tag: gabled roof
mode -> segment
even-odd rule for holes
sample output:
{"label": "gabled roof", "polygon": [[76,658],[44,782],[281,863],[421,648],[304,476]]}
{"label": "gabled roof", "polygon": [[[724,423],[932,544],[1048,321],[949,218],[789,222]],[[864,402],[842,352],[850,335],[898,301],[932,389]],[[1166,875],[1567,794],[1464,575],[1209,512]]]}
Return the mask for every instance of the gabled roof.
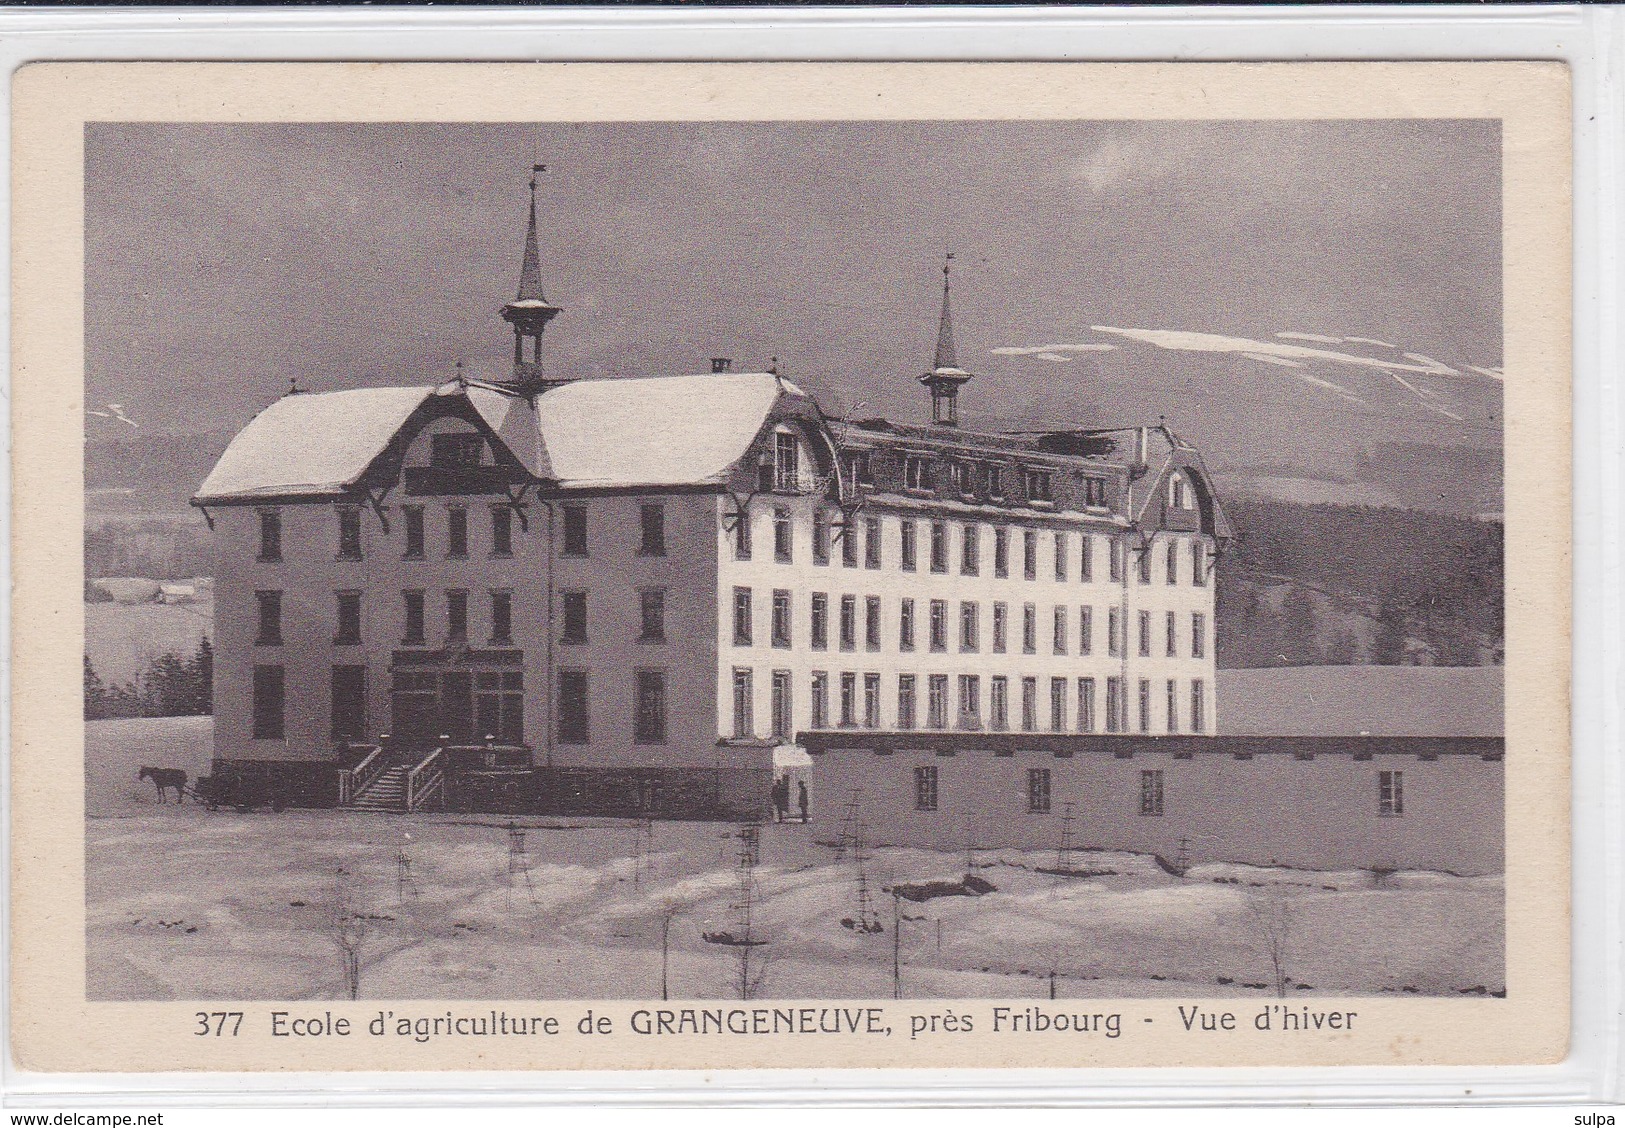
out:
{"label": "gabled roof", "polygon": [[409,418],[435,390],[429,387],[396,387],[285,395],[259,413],[232,441],[198,490],[197,502],[258,496],[341,493],[355,482]]}
{"label": "gabled roof", "polygon": [[273,496],[341,494],[352,486],[431,396],[464,396],[491,430],[535,478],[565,486],[671,486],[718,483],[748,450],[782,396],[806,397],[799,387],[770,373],[727,373],[689,376],[580,381],[549,389],[532,400],[489,385],[449,383],[435,387],[386,388],[285,396],[262,411],[232,441],[193,499],[199,504]]}

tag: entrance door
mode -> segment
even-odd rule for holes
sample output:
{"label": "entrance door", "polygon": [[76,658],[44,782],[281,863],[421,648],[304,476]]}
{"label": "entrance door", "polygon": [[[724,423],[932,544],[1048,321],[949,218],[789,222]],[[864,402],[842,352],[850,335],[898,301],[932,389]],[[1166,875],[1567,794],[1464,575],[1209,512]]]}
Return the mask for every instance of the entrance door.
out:
{"label": "entrance door", "polygon": [[473,732],[473,675],[467,671],[448,671],[442,674],[441,687],[441,727],[438,734],[448,735],[453,743],[468,744]]}

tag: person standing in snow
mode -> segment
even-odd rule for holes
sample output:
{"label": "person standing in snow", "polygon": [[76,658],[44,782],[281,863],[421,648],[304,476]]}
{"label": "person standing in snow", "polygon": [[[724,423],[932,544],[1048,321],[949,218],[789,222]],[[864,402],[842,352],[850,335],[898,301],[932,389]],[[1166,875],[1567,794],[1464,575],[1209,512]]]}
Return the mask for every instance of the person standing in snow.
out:
{"label": "person standing in snow", "polygon": [[[800,820],[803,825],[808,822],[808,791],[805,781],[798,781],[798,796],[797,800],[799,808]],[[788,781],[786,781],[786,807],[788,804]]]}
{"label": "person standing in snow", "polygon": [[773,785],[772,796],[776,822],[783,823],[788,815],[789,803],[789,782],[787,776],[779,776]]}

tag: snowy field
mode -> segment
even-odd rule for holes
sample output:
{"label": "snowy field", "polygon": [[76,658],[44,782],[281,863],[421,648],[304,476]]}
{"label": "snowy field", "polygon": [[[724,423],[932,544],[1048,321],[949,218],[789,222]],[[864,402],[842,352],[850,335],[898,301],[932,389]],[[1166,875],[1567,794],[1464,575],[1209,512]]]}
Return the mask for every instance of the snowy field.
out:
{"label": "snowy field", "polygon": [[[208,717],[87,723],[87,976],[92,1000],[338,998],[347,992],[331,919],[341,898],[360,919],[362,998],[658,998],[661,993],[661,935],[668,919],[667,985],[671,998],[739,997],[740,949],[706,942],[702,934],[740,931],[739,828],[725,824],[524,817],[524,855],[512,860],[505,818],[337,811],[209,812],[194,804],[159,806],[151,786],[134,779],[142,762],[207,770]],[[1503,990],[1503,881],[1422,873],[1312,872],[1213,864],[1172,877],[1147,856],[1075,851],[1068,868],[1097,876],[1055,876],[1055,852],[978,851],[969,870],[995,888],[986,894],[901,902],[900,980],[906,997],[1044,997],[1080,997],[1275,995],[1275,954],[1289,994],[1480,994]],[[841,923],[860,918],[857,863],[828,846],[838,830],[815,819],[811,825],[764,825],[753,879],[752,948],[744,971],[757,998],[890,997],[893,971],[893,883],[960,882],[968,871],[965,854],[878,849],[863,867],[881,932],[862,933]]]}

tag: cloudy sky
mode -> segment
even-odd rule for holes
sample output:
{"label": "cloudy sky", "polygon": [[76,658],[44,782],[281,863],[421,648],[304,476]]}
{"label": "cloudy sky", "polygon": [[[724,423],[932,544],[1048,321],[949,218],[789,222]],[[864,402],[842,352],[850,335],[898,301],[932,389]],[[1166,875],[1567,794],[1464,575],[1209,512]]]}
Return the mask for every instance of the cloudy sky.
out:
{"label": "cloudy sky", "polygon": [[530,163],[547,162],[540,192],[547,296],[566,310],[547,331],[546,362],[558,374],[596,377],[702,371],[711,355],[760,369],[775,355],[789,374],[865,413],[917,420],[928,405],[915,379],[931,355],[943,250],[956,251],[955,317],[963,364],[979,375],[961,401],[973,419],[1116,424],[1164,414],[1220,464],[1289,463],[1315,447],[1350,454],[1383,438],[1477,448],[1499,446],[1501,337],[1499,128],[1494,121],[1324,123],[895,123],[368,125],[95,125],[87,133],[87,397],[89,437],[133,427],[180,433],[233,431],[296,378],[310,390],[444,380],[460,360],[472,375],[502,375],[512,343],[497,311],[517,285]]}

